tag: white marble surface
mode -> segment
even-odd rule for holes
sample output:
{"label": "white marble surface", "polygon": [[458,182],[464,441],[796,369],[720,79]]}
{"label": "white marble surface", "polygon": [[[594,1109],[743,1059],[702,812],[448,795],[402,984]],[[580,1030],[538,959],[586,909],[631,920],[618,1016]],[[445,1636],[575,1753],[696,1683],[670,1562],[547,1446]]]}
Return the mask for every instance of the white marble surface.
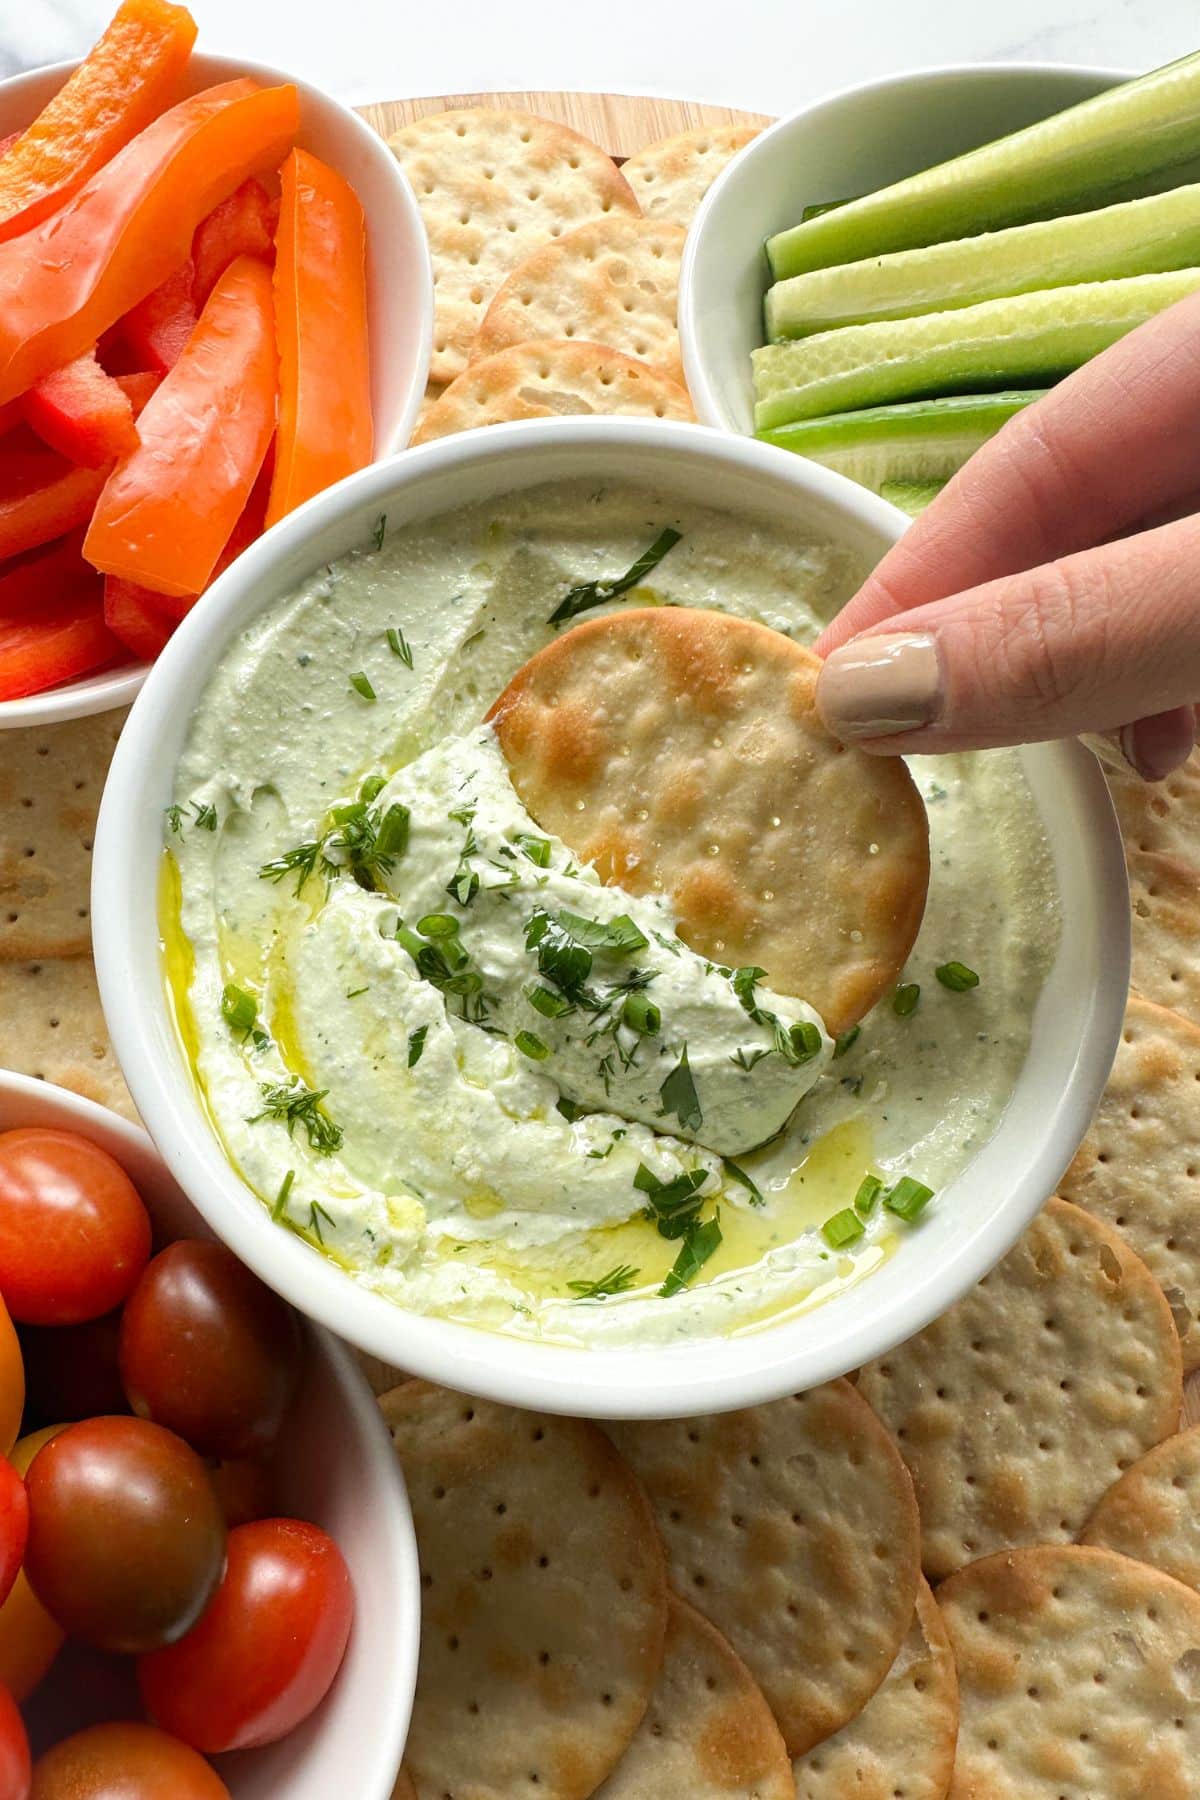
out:
{"label": "white marble surface", "polygon": [[[425,5],[402,0],[191,0],[205,48],[277,63],[354,101],[455,91],[574,88],[679,95],[780,113],[824,92],[890,72],[938,62],[1048,60],[1145,69],[1200,47],[1200,16],[1187,0],[828,0],[609,0],[590,7],[585,0],[433,0]],[[114,0],[0,0],[0,74],[82,53],[113,10]]]}

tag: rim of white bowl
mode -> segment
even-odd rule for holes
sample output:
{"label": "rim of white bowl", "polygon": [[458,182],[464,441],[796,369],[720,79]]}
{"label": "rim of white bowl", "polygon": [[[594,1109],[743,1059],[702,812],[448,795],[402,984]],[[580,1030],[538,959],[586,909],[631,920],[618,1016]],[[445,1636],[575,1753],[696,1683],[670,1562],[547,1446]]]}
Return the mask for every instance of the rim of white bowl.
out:
{"label": "rim of white bowl", "polygon": [[[193,51],[189,60],[188,91],[244,75],[268,85],[290,82],[300,91],[301,105],[329,110],[349,132],[361,156],[377,170],[381,187],[391,192],[393,216],[403,219],[403,242],[415,261],[412,278],[419,302],[412,345],[413,373],[400,405],[373,450],[372,464],[386,459],[406,445],[425,392],[432,349],[434,299],[432,261],[416,198],[399,162],[380,135],[353,108],[326,91],[276,66],[206,51]],[[100,672],[61,687],[21,699],[0,701],[0,730],[42,726],[97,714],[130,704],[144,683],[151,664],[140,663]],[[0,110],[22,92],[37,96],[32,103],[35,111],[78,65],[77,58],[26,71],[0,83]],[[368,258],[373,254],[368,236]]]}
{"label": "rim of white bowl", "polygon": [[715,217],[720,219],[728,190],[736,192],[764,156],[770,156],[775,140],[789,135],[796,127],[865,97],[921,87],[950,77],[984,85],[1008,75],[1104,81],[1113,86],[1134,78],[1139,71],[1097,65],[1023,61],[930,64],[848,85],[816,98],[766,127],[727,163],[705,195],[688,231],[680,269],[678,305],[678,327],[685,377],[698,419],[704,424],[743,436],[748,435],[724,404],[712,380],[701,348],[702,336],[697,317],[704,300],[697,283],[697,264],[704,251],[704,241]]}
{"label": "rim of white bowl", "polygon": [[[1017,1176],[998,1180],[999,1159],[1019,1148],[1003,1124],[955,1183],[963,1207],[937,1209],[954,1241],[941,1262],[900,1252],[857,1285],[810,1312],[737,1337],[699,1339],[680,1346],[576,1349],[521,1339],[406,1310],[355,1281],[293,1235],[282,1233],[227,1160],[197,1101],[171,1019],[160,967],[156,901],[162,818],[189,715],[220,656],[249,620],[318,565],[365,543],[380,512],[406,520],[399,496],[412,489],[413,517],[441,514],[450,502],[421,505],[420,490],[483,464],[496,472],[481,478],[497,494],[611,464],[650,463],[666,491],[712,482],[711,504],[752,512],[753,500],[728,498],[772,490],[762,509],[776,509],[794,494],[806,527],[880,555],[909,522],[904,514],[845,478],[772,446],[692,424],[611,418],[506,424],[437,440],[358,474],[308,503],[256,545],[215,585],[206,612],[189,615],[156,666],[122,733],[102,801],[94,857],[92,908],[98,978],[107,1022],[132,1095],[170,1169],[213,1228],[249,1266],[300,1309],[384,1361],[464,1391],[531,1408],[598,1417],[673,1416],[732,1409],[839,1376],[923,1328],[995,1264],[1050,1195],[1083,1136],[1108,1074],[1124,1016],[1129,964],[1128,892],[1122,846],[1105,780],[1094,757],[1075,741],[1025,751],[1026,775],[1063,813],[1051,847],[1070,870],[1078,914],[1067,919],[1055,968],[1068,953],[1087,959],[1082,981],[1069,992],[1080,1026],[1061,1062],[1057,1094],[1020,1086],[1030,1135]],[[980,1224],[962,1195],[983,1164],[997,1196]],[[1034,1030],[1056,1043],[1062,1029],[1044,990]],[[339,537],[311,549],[323,530]]]}
{"label": "rim of white bowl", "polygon": [[[372,1741],[373,1763],[362,1800],[388,1800],[406,1741],[415,1688],[419,1650],[421,1601],[418,1552],[404,1477],[385,1422],[366,1379],[345,1343],[310,1318],[305,1324],[310,1350],[331,1372],[346,1423],[369,1459],[370,1477],[380,1499],[380,1529],[389,1539],[372,1566],[377,1580],[391,1571],[395,1592],[390,1624],[394,1680],[386,1684],[388,1698],[379,1717],[379,1737]],[[97,1142],[119,1161],[140,1191],[162,1186],[175,1191],[210,1231],[202,1211],[176,1181],[147,1132],[105,1107],[48,1081],[0,1068],[0,1133],[22,1124],[74,1131]],[[299,1727],[304,1730],[320,1725],[320,1709]],[[252,1758],[257,1752],[238,1753]]]}

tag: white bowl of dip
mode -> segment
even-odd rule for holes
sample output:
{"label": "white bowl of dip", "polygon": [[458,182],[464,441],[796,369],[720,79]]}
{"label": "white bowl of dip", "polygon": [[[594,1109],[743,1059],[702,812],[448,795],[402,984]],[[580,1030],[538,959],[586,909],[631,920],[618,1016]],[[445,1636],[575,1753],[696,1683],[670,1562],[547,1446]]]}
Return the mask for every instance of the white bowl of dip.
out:
{"label": "white bowl of dip", "polygon": [[[376,461],[407,445],[424,392],[432,344],[433,277],[426,235],[411,186],[385,142],[355,111],[324,91],[271,66],[193,51],[186,68],[185,94],[246,76],[266,87],[293,82],[300,94],[301,123],[296,142],[336,168],[353,187],[363,206],[366,221],[368,326],[371,346],[371,381]],[[23,699],[0,701],[0,729],[42,725],[128,706],[146,678],[147,664],[126,664]],[[0,82],[0,138],[27,125],[57,92],[77,64],[65,61]]]}
{"label": "white bowl of dip", "polygon": [[[593,1416],[667,1416],[731,1408],[801,1389],[844,1373],[921,1329],[997,1262],[1055,1187],[1091,1118],[1118,1042],[1128,979],[1128,902],[1123,856],[1105,783],[1093,756],[1073,741],[1021,751],[1020,777],[1047,847],[1063,922],[1029,1026],[1029,1039],[997,1127],[883,1264],[817,1305],[739,1334],[662,1343],[591,1341],[586,1347],[512,1335],[398,1306],[271,1221],[268,1209],[228,1161],[197,1094],[168,998],[160,942],[160,866],[177,765],[214,670],[252,621],[344,553],[369,546],[383,513],[389,533],[553,481],[622,484],[733,513],[737,537],[756,519],[803,540],[827,539],[868,565],[899,536],[904,516],[862,488],[787,452],[695,426],[614,420],[516,424],[444,440],[359,474],[309,504],[244,554],[172,640],[131,714],[114,759],[99,818],[93,884],[95,951],[105,1013],[133,1097],[172,1172],[219,1236],[280,1293],[325,1325],[383,1360],[464,1390],[526,1406]],[[278,744],[303,725],[282,686],[278,691]],[[333,715],[318,710],[312,722],[314,755],[334,731]],[[422,627],[420,594],[407,620],[414,636]],[[480,716],[494,696],[479,692]],[[961,954],[947,942],[936,958]]]}
{"label": "white bowl of dip", "polygon": [[678,321],[685,372],[697,415],[706,424],[753,436],[752,351],[764,343],[763,298],[770,280],[764,247],[767,238],[797,223],[805,206],[866,194],[1072,106],[1131,77],[1129,72],[1067,65],[1014,63],[1010,65],[949,65],[904,73],[844,89],[777,121],[742,150],[714,182],[689,230],[681,269]]}
{"label": "white bowl of dip", "polygon": [[[308,1327],[303,1397],[291,1413],[275,1459],[281,1512],[316,1522],[336,1540],[350,1568],[355,1594],[355,1616],[347,1652],[332,1689],[309,1719],[276,1745],[215,1759],[234,1800],[325,1800],[340,1789],[360,1800],[388,1800],[406,1737],[415,1685],[419,1645],[420,1587],[415,1537],[401,1470],[377,1404],[348,1350],[320,1328]],[[0,1070],[0,1131],[29,1127],[60,1129],[83,1135],[113,1156],[130,1175],[151,1216],[156,1247],[179,1237],[211,1237],[211,1230],[170,1174],[146,1134],[104,1107],[42,1081]],[[54,1666],[25,1705],[36,1752],[100,1718],[142,1716],[130,1663],[127,1695],[112,1683],[70,1680]]]}

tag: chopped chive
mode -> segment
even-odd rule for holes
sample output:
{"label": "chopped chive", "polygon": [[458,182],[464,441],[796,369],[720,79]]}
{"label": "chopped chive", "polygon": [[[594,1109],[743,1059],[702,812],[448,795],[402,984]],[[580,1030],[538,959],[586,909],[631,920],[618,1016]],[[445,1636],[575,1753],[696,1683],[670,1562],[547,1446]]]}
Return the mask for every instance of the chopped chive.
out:
{"label": "chopped chive", "polygon": [[418,933],[400,921],[396,926],[395,937],[414,961],[418,960],[421,954],[428,946]]}
{"label": "chopped chive", "polygon": [[865,1228],[860,1217],[852,1208],[846,1208],[833,1215],[822,1224],[821,1233],[831,1248],[838,1249],[846,1246],[856,1241],[864,1235]]}
{"label": "chopped chive", "polygon": [[538,1013],[547,1018],[557,1018],[565,1016],[574,1010],[573,1003],[567,998],[539,984],[534,984],[525,989],[525,997]]}
{"label": "chopped chive", "polygon": [[294,1182],[295,1170],[289,1169],[282,1180],[274,1203],[271,1210],[271,1216],[274,1221],[279,1221],[285,1213],[289,1196]]}
{"label": "chopped chive", "polygon": [[916,1221],[933,1196],[933,1190],[913,1177],[905,1176],[898,1180],[883,1198],[883,1204],[890,1211],[907,1222]]}
{"label": "chopped chive", "polygon": [[660,1297],[671,1298],[690,1282],[720,1245],[723,1238],[718,1215],[704,1223],[693,1223],[688,1227],[675,1263],[659,1291]]}
{"label": "chopped chive", "polygon": [[347,999],[357,997],[369,991],[369,984],[347,991],[346,996]]}
{"label": "chopped chive", "polygon": [[544,1061],[550,1056],[550,1049],[537,1035],[527,1030],[521,1030],[515,1034],[514,1043],[523,1054],[536,1061]]}
{"label": "chopped chive", "polygon": [[369,803],[375,799],[387,784],[387,778],[381,774],[373,774],[363,779],[359,791],[360,802]]}
{"label": "chopped chive", "polygon": [[230,982],[224,985],[220,1006],[222,1016],[232,1029],[247,1034],[254,1029],[257,1017],[257,1008],[253,997],[234,983]]}
{"label": "chopped chive", "polygon": [[810,1060],[820,1052],[823,1040],[821,1030],[812,1021],[798,1021],[791,1026],[789,1034],[795,1064],[800,1065]]}
{"label": "chopped chive", "polygon": [[348,678],[351,688],[367,701],[375,701],[377,697],[374,688],[364,671],[357,671],[350,674]]}
{"label": "chopped chive", "polygon": [[574,1280],[567,1283],[568,1289],[580,1300],[602,1300],[608,1296],[628,1291],[635,1283],[641,1270],[631,1265],[620,1265],[595,1280]]}
{"label": "chopped chive", "polygon": [[376,858],[389,860],[404,853],[408,845],[410,825],[410,813],[408,807],[396,801],[388,807],[378,827],[374,849]]}
{"label": "chopped chive", "polygon": [[434,912],[425,914],[418,920],[417,929],[423,936],[434,939],[457,936],[460,924],[452,915]]}
{"label": "chopped chive", "polygon": [[935,973],[937,980],[946,988],[955,992],[964,992],[978,986],[980,979],[978,974],[966,965],[959,961],[952,960],[937,967]]}
{"label": "chopped chive", "polygon": [[393,654],[410,669],[413,667],[413,656],[412,651],[403,631],[398,627],[389,627],[386,633],[386,640]]}
{"label": "chopped chive", "polygon": [[668,527],[664,529],[623,575],[608,581],[586,581],[570,589],[549,617],[548,623],[557,624],[595,606],[607,603],[635,586],[654,569],[681,538],[680,531]]}
{"label": "chopped chive", "polygon": [[660,1008],[650,1000],[644,992],[637,991],[626,994],[622,1008],[622,1021],[640,1035],[656,1035],[660,1030],[662,1021]]}
{"label": "chopped chive", "polygon": [[376,551],[380,550],[384,541],[387,519],[386,513],[380,515],[373,530],[372,535],[373,546]]}
{"label": "chopped chive", "polygon": [[836,1038],[833,1054],[833,1059],[835,1060],[845,1055],[853,1046],[861,1034],[861,1025],[855,1024]]}
{"label": "chopped chive", "polygon": [[409,1034],[408,1043],[407,1064],[410,1069],[416,1066],[420,1059],[424,1049],[429,1026],[425,1024],[416,1028]]}
{"label": "chopped chive", "polygon": [[869,1173],[864,1177],[855,1195],[853,1204],[856,1212],[863,1217],[870,1216],[884,1188],[883,1180]]}
{"label": "chopped chive", "polygon": [[526,857],[538,867],[548,867],[551,860],[551,840],[529,834],[518,834],[515,841]]}
{"label": "chopped chive", "polygon": [[893,994],[892,1005],[894,1013],[901,1017],[907,1017],[913,1014],[918,1004],[920,993],[920,985],[915,983],[905,983],[898,986]]}

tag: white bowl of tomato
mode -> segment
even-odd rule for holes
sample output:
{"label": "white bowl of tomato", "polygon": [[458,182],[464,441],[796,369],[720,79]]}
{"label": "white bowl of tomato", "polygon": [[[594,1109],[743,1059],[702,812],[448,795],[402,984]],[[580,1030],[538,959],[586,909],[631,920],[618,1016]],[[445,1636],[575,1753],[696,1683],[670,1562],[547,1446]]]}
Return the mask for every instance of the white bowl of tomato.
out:
{"label": "white bowl of tomato", "polygon": [[125,1800],[325,1800],[339,1791],[360,1800],[388,1800],[400,1760],[416,1678],[419,1622],[418,1558],[402,1475],[370,1390],[343,1345],[287,1308],[214,1241],[142,1132],[95,1104],[36,1080],[0,1072],[0,1346],[0,1518],[0,1622],[0,1796],[25,1800],[31,1752],[38,1800],[96,1800],[119,1791]]}
{"label": "white bowl of tomato", "polygon": [[425,387],[432,335],[432,275],[426,239],[412,191],[385,142],[348,106],[279,70],[191,51],[195,22],[172,0],[123,0],[112,23],[82,64],[60,64],[0,83],[0,728],[41,724],[128,705],[175,625],[242,548],[276,520],[345,474],[405,446]]}

